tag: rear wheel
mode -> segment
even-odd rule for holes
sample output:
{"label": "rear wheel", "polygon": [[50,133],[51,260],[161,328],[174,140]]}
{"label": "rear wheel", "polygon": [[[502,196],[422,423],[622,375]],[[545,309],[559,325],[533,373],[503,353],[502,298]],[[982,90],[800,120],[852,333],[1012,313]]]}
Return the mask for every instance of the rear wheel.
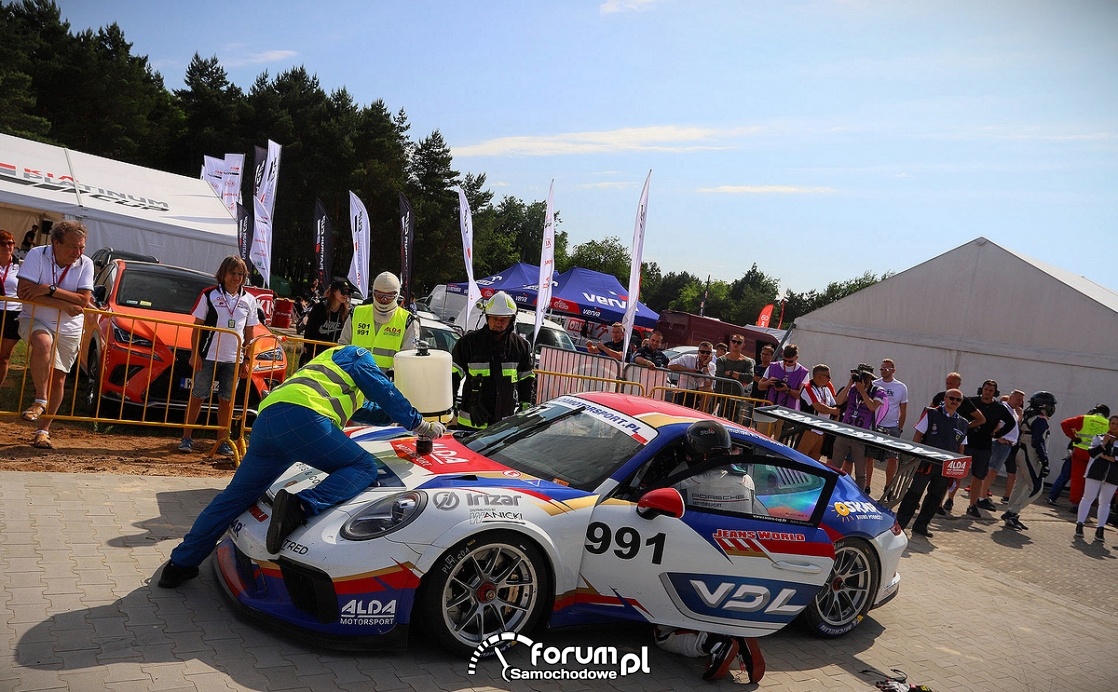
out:
{"label": "rear wheel", "polygon": [[835,560],[831,575],[821,591],[802,613],[801,621],[807,628],[818,636],[831,638],[843,636],[859,624],[872,605],[880,580],[880,568],[871,547],[864,541],[856,538],[843,538],[835,544]]}
{"label": "rear wheel", "polygon": [[89,351],[87,363],[88,376],[81,392],[81,402],[85,407],[90,416],[96,417],[101,398],[101,374],[102,366],[97,348],[91,344]]}
{"label": "rear wheel", "polygon": [[448,550],[425,577],[419,605],[421,621],[428,632],[448,651],[467,657],[490,636],[504,632],[523,633],[530,631],[538,624],[551,598],[551,577],[544,557],[539,548],[523,536],[511,531],[497,531],[467,538]]}

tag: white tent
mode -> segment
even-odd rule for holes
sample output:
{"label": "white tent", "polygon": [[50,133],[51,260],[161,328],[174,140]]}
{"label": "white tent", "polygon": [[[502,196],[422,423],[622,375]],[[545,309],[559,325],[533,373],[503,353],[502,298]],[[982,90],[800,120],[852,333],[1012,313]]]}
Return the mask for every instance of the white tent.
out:
{"label": "white tent", "polygon": [[986,378],[997,380],[1003,395],[1016,388],[1027,394],[1045,389],[1057,396],[1058,404],[1049,441],[1050,456],[1058,466],[1067,442],[1058,425],[1060,420],[1084,413],[1100,402],[1118,409],[1118,294],[1084,278],[1018,254],[980,237],[955,249],[797,319],[789,341],[800,346],[801,360],[807,367],[819,362],[830,364],[836,387],[846,382],[848,370],[865,361],[877,369],[884,356],[896,360],[898,379],[908,384],[910,395],[908,437],[922,407],[943,388],[945,375],[953,370],[962,374],[964,394],[972,395]]}
{"label": "white tent", "polygon": [[225,256],[237,253],[236,223],[210,186],[203,181],[0,134],[0,227],[12,232],[18,243],[30,227],[46,219],[56,222],[64,218],[81,220],[89,231],[86,250],[88,255],[105,246],[159,257],[162,262],[213,272]]}

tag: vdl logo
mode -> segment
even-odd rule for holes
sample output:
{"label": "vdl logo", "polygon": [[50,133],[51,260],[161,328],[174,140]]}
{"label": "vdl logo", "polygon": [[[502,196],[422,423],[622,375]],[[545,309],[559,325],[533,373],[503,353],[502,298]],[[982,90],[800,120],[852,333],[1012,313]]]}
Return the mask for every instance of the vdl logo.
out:
{"label": "vdl logo", "polygon": [[[470,658],[467,672],[470,676],[476,672],[478,661],[490,652],[498,658],[502,665],[502,678],[508,682],[515,680],[613,680],[635,673],[650,673],[647,646],[642,646],[640,654],[630,652],[622,654],[614,646],[588,647],[584,646],[562,647],[551,647],[535,642],[531,638],[517,633],[503,632],[489,637],[477,646]],[[511,665],[506,659],[503,652],[516,644],[522,644],[529,649],[531,669],[524,669]],[[537,669],[541,664],[565,666],[558,669]],[[604,669],[592,669],[586,666],[609,667]]]}

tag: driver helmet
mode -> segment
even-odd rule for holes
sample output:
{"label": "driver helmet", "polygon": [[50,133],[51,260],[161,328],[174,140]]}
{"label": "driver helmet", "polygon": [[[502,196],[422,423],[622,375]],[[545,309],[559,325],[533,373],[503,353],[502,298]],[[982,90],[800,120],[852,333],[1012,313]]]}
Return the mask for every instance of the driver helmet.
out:
{"label": "driver helmet", "polygon": [[692,457],[701,458],[716,452],[729,452],[731,448],[731,440],[728,432],[722,424],[713,420],[702,420],[689,425],[685,435],[688,452]]}
{"label": "driver helmet", "polygon": [[1047,391],[1037,391],[1030,396],[1028,408],[1038,411],[1042,411],[1048,416],[1054,415],[1057,401],[1054,395]]}
{"label": "driver helmet", "polygon": [[517,312],[517,308],[515,303],[511,297],[503,291],[496,291],[485,304],[484,309],[484,313],[487,317],[492,316],[502,317],[515,316]]}
{"label": "driver helmet", "polygon": [[390,272],[383,272],[374,279],[373,286],[373,291],[383,294],[393,294],[392,299],[383,303],[376,299],[375,293],[373,303],[375,311],[384,317],[390,316],[396,311],[401,285],[400,280]]}

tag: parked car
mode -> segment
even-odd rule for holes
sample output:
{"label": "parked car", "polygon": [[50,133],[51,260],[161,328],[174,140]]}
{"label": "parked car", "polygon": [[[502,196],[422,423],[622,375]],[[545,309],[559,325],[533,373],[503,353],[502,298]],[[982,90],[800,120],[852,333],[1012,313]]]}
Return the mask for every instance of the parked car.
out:
{"label": "parked car", "polygon": [[[349,434],[379,462],[377,483],[347,502],[318,514],[288,536],[278,556],[265,549],[271,498],[282,487],[295,494],[322,481],[327,474],[299,463],[290,468],[257,503],[236,520],[213,560],[217,579],[237,607],[276,630],[342,648],[403,648],[413,624],[448,650],[466,656],[499,633],[527,633],[537,625],[557,626],[626,620],[752,637],[772,634],[797,618],[822,636],[839,636],[856,627],[870,609],[882,605],[899,593],[898,561],[908,542],[891,512],[864,494],[850,478],[752,430],[723,421],[732,439],[733,453],[699,467],[688,465],[686,435],[689,425],[705,417],[691,409],[648,398],[595,392],[556,398],[473,434],[461,432],[435,440],[433,453],[417,456],[415,438],[399,429],[350,429]],[[711,510],[698,501],[687,501],[674,484],[708,468],[720,469],[733,478],[751,477],[754,490],[748,504]]]}
{"label": "parked car", "polygon": [[[216,284],[214,275],[180,267],[119,259],[114,259],[95,277],[94,298],[96,307],[111,314],[88,314],[79,357],[80,369],[89,377],[84,397],[92,409],[101,401],[165,409],[186,409],[193,375],[190,365],[192,328],[144,320],[162,320],[193,325],[191,313],[202,290]],[[261,323],[252,330],[249,408],[252,412],[265,394],[285,378],[286,357],[280,343]],[[238,411],[243,400],[243,380],[233,401]],[[216,407],[216,399],[206,402]]]}
{"label": "parked car", "polygon": [[[420,310],[416,314],[420,322],[420,338],[426,341],[430,347],[449,352],[453,352],[453,347],[461,336],[461,331],[456,327],[441,321],[435,314]],[[408,349],[413,348],[412,344],[404,346]]]}
{"label": "parked car", "polygon": [[159,263],[159,259],[150,255],[115,249],[110,247],[103,247],[94,252],[91,257],[94,266],[95,272],[99,272],[110,262],[115,259],[122,259],[132,261],[139,261],[155,263]]}

